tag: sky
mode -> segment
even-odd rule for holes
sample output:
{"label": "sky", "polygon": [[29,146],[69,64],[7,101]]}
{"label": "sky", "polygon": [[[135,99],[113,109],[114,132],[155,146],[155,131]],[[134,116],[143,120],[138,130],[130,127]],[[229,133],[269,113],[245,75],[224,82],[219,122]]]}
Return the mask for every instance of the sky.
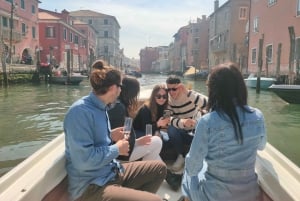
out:
{"label": "sky", "polygon": [[[208,16],[213,13],[214,5],[214,0],[59,0],[41,0],[39,7],[47,10],[61,12],[64,8],[68,11],[83,10],[90,10],[109,15],[115,16],[121,27],[120,32],[120,49],[124,48],[124,53],[126,57],[139,59],[139,54],[140,50],[146,47],[167,46],[174,41],[173,35],[182,27],[188,25],[190,21],[196,21],[197,18],[202,18],[202,14]],[[223,5],[227,0],[219,0],[219,6]]]}

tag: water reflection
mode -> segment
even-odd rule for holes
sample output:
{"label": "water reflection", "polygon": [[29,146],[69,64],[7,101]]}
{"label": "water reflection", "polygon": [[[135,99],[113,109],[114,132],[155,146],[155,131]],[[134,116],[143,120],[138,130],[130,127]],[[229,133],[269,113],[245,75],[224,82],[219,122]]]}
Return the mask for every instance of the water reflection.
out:
{"label": "water reflection", "polygon": [[[34,85],[30,84],[11,86],[6,89],[4,88],[0,89],[0,165],[0,175],[11,169],[38,149],[58,135],[63,131],[62,124],[65,113],[70,105],[76,100],[90,92],[90,88],[88,79],[78,86],[49,85],[47,84]],[[262,91],[257,95],[254,89],[249,89],[249,104],[262,110],[265,116],[268,135],[268,141],[295,162],[299,167],[300,163],[300,158],[298,144],[300,136],[299,132],[300,128],[300,105],[291,105],[287,104],[273,93],[269,91]],[[142,89],[152,89],[153,85],[160,83],[165,83],[166,75],[145,75],[139,79]],[[202,93],[207,94],[207,89],[205,81],[183,80],[184,84],[191,85],[193,89]]]}

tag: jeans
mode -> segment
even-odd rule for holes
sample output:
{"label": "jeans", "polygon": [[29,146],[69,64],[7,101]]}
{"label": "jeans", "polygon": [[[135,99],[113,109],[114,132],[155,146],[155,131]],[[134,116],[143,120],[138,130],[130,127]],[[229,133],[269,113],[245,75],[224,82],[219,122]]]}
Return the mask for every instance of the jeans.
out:
{"label": "jeans", "polygon": [[192,139],[193,141],[193,136],[189,135],[187,130],[181,129],[180,129],[170,125],[168,128],[167,132],[169,136],[169,140],[168,142],[173,146],[175,150],[178,155],[180,154],[184,156],[185,156],[184,145],[191,145]]}

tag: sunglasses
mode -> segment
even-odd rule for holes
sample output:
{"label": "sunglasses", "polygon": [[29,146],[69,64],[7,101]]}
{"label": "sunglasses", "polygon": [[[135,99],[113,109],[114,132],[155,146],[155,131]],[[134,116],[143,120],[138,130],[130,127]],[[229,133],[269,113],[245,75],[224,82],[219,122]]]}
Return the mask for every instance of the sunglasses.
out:
{"label": "sunglasses", "polygon": [[163,95],[159,94],[155,96],[157,97],[155,98],[159,99],[164,98],[162,99],[167,99],[167,95]]}
{"label": "sunglasses", "polygon": [[169,92],[172,91],[176,91],[178,89],[176,88],[169,88],[165,89]]}

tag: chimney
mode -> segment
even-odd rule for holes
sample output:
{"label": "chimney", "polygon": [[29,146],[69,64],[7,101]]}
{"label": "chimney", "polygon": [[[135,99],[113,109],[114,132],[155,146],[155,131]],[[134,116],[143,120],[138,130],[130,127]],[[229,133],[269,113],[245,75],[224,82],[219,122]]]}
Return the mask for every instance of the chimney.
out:
{"label": "chimney", "polygon": [[215,0],[214,5],[214,13],[219,7],[219,0]]}

